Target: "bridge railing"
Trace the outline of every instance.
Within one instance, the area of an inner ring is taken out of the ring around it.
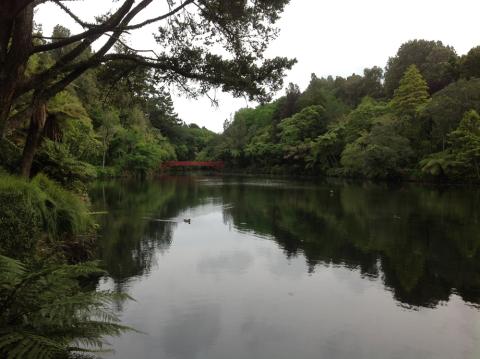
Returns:
[[[223,169],[224,167],[224,162],[222,161],[167,161],[162,164],[162,168],[183,167],[207,167],[212,168]]]

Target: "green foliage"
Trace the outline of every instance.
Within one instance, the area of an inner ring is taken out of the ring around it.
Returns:
[[[271,126],[267,126],[259,131],[257,135],[252,138],[250,142],[246,145],[245,150],[245,155],[249,158],[251,162],[258,166],[272,166],[281,164],[283,159],[283,153],[281,145],[270,141],[271,138],[272,128]]]
[[[400,116],[406,116],[411,117],[415,116],[419,108],[427,103],[429,97],[427,84],[419,71],[415,65],[411,65],[407,69],[404,75],[400,81],[399,87],[395,91],[391,104],[396,114]]]
[[[348,144],[342,154],[341,162],[344,167],[347,174],[354,175],[361,175],[370,178],[395,178],[400,176],[402,172],[410,162],[413,152],[410,146],[409,140],[403,137],[398,134],[393,120],[385,117],[381,122],[373,126],[372,131],[363,133],[355,142]]]
[[[431,154],[426,157],[420,161],[421,171],[426,174],[431,176],[440,178],[450,176],[455,173],[455,168],[457,165],[454,155],[448,151],[442,151],[442,152]]]
[[[433,145],[435,150],[445,150],[447,143],[447,135],[457,128],[465,113],[470,110],[474,110],[480,113],[480,79],[464,80],[462,79],[457,82],[452,84],[435,94],[423,111],[426,120],[431,122],[431,134]]]
[[[328,120],[325,109],[321,106],[315,105],[317,106],[310,106],[305,108],[290,118],[284,119],[279,125],[281,131],[280,136],[280,142],[286,146],[291,146],[296,145],[306,140],[312,139],[325,132],[328,124]]]
[[[113,303],[124,300],[127,296],[105,291],[88,291],[81,288],[79,280],[89,276],[103,274],[94,262],[75,265],[44,266],[34,269],[19,261],[0,255],[0,353],[2,357],[10,359],[30,358],[34,359],[69,358],[95,352],[103,348],[105,337],[120,334],[131,329],[120,324],[118,318],[112,310]]]
[[[36,173],[41,171],[60,183],[65,186],[71,188],[75,188],[79,183],[88,181],[96,178],[97,174],[93,165],[79,160],[73,156],[66,145],[62,143],[58,143],[48,140],[44,140],[33,166],[33,169]]]
[[[307,159],[309,168],[317,168],[323,173],[328,173],[329,170],[338,167],[340,163],[340,156],[346,144],[346,127],[344,123],[340,123],[328,130],[325,134],[318,136],[312,145],[310,156]]]
[[[460,73],[462,77],[467,79],[476,78],[480,78],[480,45],[471,49],[460,61]]]
[[[296,84],[289,84],[283,96],[272,102],[238,110],[232,119],[225,121],[223,135],[217,135],[207,129],[187,124],[178,117],[169,91],[156,85],[156,73],[149,69],[136,67],[127,62],[110,63],[87,72],[71,86],[53,98],[48,105],[48,117],[43,144],[34,166],[34,172],[43,171],[61,183],[75,188],[99,174],[103,176],[135,176],[142,177],[153,175],[165,160],[224,160],[229,167],[254,171],[338,175],[351,175],[381,178],[418,175],[420,168],[424,174],[442,176],[446,179],[457,178],[462,174],[473,177],[474,163],[458,153],[465,153],[466,133],[461,143],[451,133],[457,129],[465,113],[470,110],[480,111],[480,81],[477,77],[478,47],[459,60],[454,49],[437,41],[413,40],[402,45],[395,56],[389,59],[385,72],[378,66],[367,68],[360,74],[353,74],[347,77],[318,77],[312,73],[308,87],[303,92]],[[251,66],[243,62],[226,64],[213,57],[204,61],[195,50],[184,53],[193,69],[201,62],[225,66],[221,71],[234,71],[237,66]],[[20,132],[11,137],[5,152],[14,150],[2,164],[8,171],[18,167],[18,153],[14,155],[15,145],[22,142],[24,134]],[[50,66],[57,53],[31,57],[29,71]],[[69,30],[57,26],[55,33],[67,34]],[[129,51],[120,45],[117,49],[120,53]]]
[[[89,214],[85,203],[75,195],[63,189],[43,175],[38,175],[31,181],[11,176],[0,176],[0,253],[19,258],[26,258],[36,256],[46,256],[60,249],[58,256],[64,254],[73,258],[76,254],[67,252],[78,236],[89,234],[93,232],[94,223]]]
[[[464,176],[480,180],[480,116],[474,109],[465,114],[457,129],[449,134],[450,150],[455,159],[455,162]]]
[[[144,133],[134,130],[120,130],[113,140],[111,146],[110,159],[120,172],[124,172],[130,173],[135,176],[145,177],[149,174],[158,170],[162,162],[168,160],[175,159],[175,154],[174,149],[168,141],[151,133]]]
[[[353,74],[345,79],[340,77],[337,77],[333,86],[335,89],[335,94],[347,104],[352,107],[357,106],[362,100],[366,96],[376,99],[380,99],[385,96],[382,82],[383,80],[383,70],[379,67],[375,66],[372,68],[368,68],[364,69],[363,76]]]
[[[432,176],[448,180],[458,180],[462,175],[472,179],[477,178],[476,139],[472,125],[468,127],[458,127],[466,111],[473,110],[480,114],[480,78],[475,78],[477,49],[473,50],[459,62],[453,49],[439,42],[415,40],[402,45],[396,56],[390,59],[386,70],[384,87],[381,67],[365,68],[363,76],[354,74],[346,78],[336,77],[319,78],[313,73],[309,84],[303,93],[295,84],[290,84],[284,96],[269,104],[260,106],[255,109],[242,109],[236,113],[232,122],[227,121],[224,133],[212,140],[202,152],[202,159],[222,159],[231,167],[258,171],[340,176],[344,175],[373,178],[420,178],[417,176]],[[470,80],[458,79],[460,75]]]
[[[328,120],[325,109],[321,106],[311,106],[305,108],[290,118],[285,119],[279,124],[280,132],[280,142],[282,150],[284,154],[284,159],[289,162],[293,161],[301,165],[305,168],[306,164],[304,163],[307,159],[308,155],[311,151],[314,139],[318,136],[322,134],[327,130]]]
[[[84,234],[91,230],[94,223],[84,202],[76,195],[64,189],[44,175],[39,173],[31,182],[32,185],[37,187],[42,190],[45,195],[45,205],[48,210],[43,213],[44,226],[49,236],[55,239],[60,240],[66,237],[78,234]]]
[[[42,225],[44,212],[46,208],[42,198],[44,194],[38,187],[33,185],[25,180],[9,176],[0,176],[0,253],[22,257],[34,252],[37,243],[46,228]]]
[[[412,40],[401,45],[396,55],[388,60],[385,75],[385,89],[388,96],[392,96],[399,85],[401,79],[406,71],[411,65],[415,65],[419,70],[427,82],[430,93],[434,93],[440,90],[455,80],[452,65],[458,59],[455,50],[451,47],[443,45],[441,41]]]
[[[89,116],[80,100],[73,91],[62,91],[51,100],[48,105],[48,118],[45,127],[45,136],[39,149],[33,165],[33,173],[43,172],[65,186],[73,188],[80,182],[84,182],[96,178],[96,172],[91,163],[97,162],[101,152],[101,144],[98,140]]]
[[[334,120],[340,117],[349,109],[342,99],[338,96],[336,94],[337,89],[335,84],[331,78],[323,79],[325,78],[319,78],[314,74],[311,75],[311,80],[307,88],[300,96],[298,100],[298,111],[310,106],[321,106],[325,109],[326,115],[330,120]]]
[[[365,97],[359,105],[359,106],[349,113],[344,122],[345,126],[345,137],[346,142],[350,143],[357,139],[364,131],[369,131],[373,125],[375,119],[388,113],[389,109],[387,104],[383,102],[379,102],[369,97]]]

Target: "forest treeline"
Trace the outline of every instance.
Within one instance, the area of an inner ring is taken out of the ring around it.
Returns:
[[[133,67],[126,63],[120,62],[91,69],[47,102],[47,117],[39,147],[32,163],[32,175],[41,172],[67,186],[101,176],[145,176],[158,170],[163,161],[176,159],[181,160],[192,160],[214,136],[213,132],[194,124],[186,125],[175,113],[170,94],[158,86],[152,69]],[[2,166],[11,172],[16,172],[22,162],[22,153],[29,130],[27,122],[9,133],[6,140],[2,141],[1,162]],[[62,56],[61,52],[52,52],[34,56],[29,63],[28,72],[38,72],[42,68],[47,68]],[[69,30],[61,26],[56,26],[51,37],[65,37],[70,34]]]
[[[354,74],[346,78],[335,77],[320,78],[313,74],[307,88],[302,92],[296,84],[290,84],[283,97],[255,108],[245,108],[238,111],[231,121],[226,121],[223,135],[213,139],[199,157],[225,160],[230,167],[260,172],[358,177],[384,179],[409,179],[454,181],[465,180],[480,180],[480,47],[473,48],[465,56],[458,56],[454,48],[439,41],[413,40],[401,45],[396,55],[390,58],[384,70],[377,66],[365,69],[362,75]]]

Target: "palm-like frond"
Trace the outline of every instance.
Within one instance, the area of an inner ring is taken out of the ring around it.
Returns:
[[[10,359],[36,358],[34,359],[80,357],[86,353],[103,350],[105,336],[115,336],[132,329],[122,324],[113,309],[113,302],[126,300],[128,296],[108,291],[83,290],[79,283],[80,278],[104,273],[95,262],[73,265],[47,266],[43,268],[32,270],[20,262],[0,255],[0,357]]]

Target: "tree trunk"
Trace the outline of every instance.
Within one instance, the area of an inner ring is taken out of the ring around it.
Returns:
[[[0,4],[0,138],[4,137],[16,89],[19,84],[23,81],[27,62],[30,55],[32,44],[33,16],[33,4],[29,4],[20,11],[18,11],[20,2],[16,0],[3,0]]]
[[[44,103],[36,104],[30,123],[30,125],[26,141],[23,152],[21,168],[21,176],[28,178],[30,177],[33,161],[37,148],[40,143],[41,138],[45,124],[46,120],[46,106]]]
[[[1,91],[4,90],[8,90],[6,89],[0,89],[0,140],[5,138],[6,132],[7,123],[9,116],[11,108],[11,106],[13,98],[13,91],[9,91],[11,93],[7,93],[8,91]]]

